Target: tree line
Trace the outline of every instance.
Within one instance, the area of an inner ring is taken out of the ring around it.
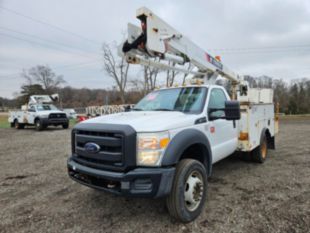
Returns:
[[[56,86],[45,89],[41,84],[29,84],[21,86],[21,91],[19,96],[13,99],[0,98],[0,107],[17,108],[24,104],[28,101],[30,95],[39,94],[46,94],[59,93],[61,107],[66,108],[76,108],[89,106],[106,105],[122,104],[123,102],[120,91],[115,87],[108,89],[100,89],[74,88],[69,86],[61,87]],[[272,88],[274,91],[274,101],[280,105],[280,112],[287,114],[305,114],[310,113],[310,79],[304,78],[287,82],[280,79],[273,79],[267,76],[257,77],[245,76],[251,87],[264,88]],[[134,104],[153,88],[150,88],[146,91],[145,89],[140,87],[139,89],[134,89],[126,90],[124,93],[125,102]]]

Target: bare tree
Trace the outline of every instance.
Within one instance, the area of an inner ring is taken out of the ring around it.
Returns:
[[[157,80],[157,76],[159,73],[159,69],[154,67],[145,66],[143,67],[144,73],[144,92],[146,93],[150,91],[155,89],[156,87]]]
[[[41,85],[47,94],[52,94],[52,92],[58,89],[61,85],[62,84],[66,83],[62,75],[56,75],[49,66],[45,65],[38,65],[36,66],[31,68],[27,71],[28,70],[23,70],[22,75],[22,77],[24,77],[26,81],[26,85],[30,86],[33,85],[37,84]]]
[[[104,43],[102,48],[103,52],[103,60],[104,70],[109,76],[113,78],[115,82],[120,93],[120,96],[122,103],[125,103],[125,94],[128,78],[129,65],[123,56],[121,59],[116,59],[114,54],[110,45]]]
[[[188,77],[189,73],[185,73],[183,74],[182,85],[185,85],[186,79]],[[191,71],[193,69],[193,65],[190,63],[189,62],[187,69],[187,71]]]
[[[180,73],[179,72],[174,70],[169,70],[168,68],[166,78],[166,87],[170,87],[173,86],[176,76]],[[176,66],[176,63],[174,62],[170,62],[169,60],[168,65],[174,67]]]

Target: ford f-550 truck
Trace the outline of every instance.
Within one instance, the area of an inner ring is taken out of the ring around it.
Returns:
[[[220,62],[219,58],[212,57],[164,22],[148,9],[142,8],[137,10],[137,17],[142,21],[142,29],[129,24],[128,39],[122,47],[123,54],[130,63],[165,69],[175,70],[194,75],[191,80],[200,82],[196,85],[165,88],[153,91],[147,95],[128,112],[114,114],[98,117],[84,121],[76,125],[72,131],[72,153],[67,163],[69,177],[86,186],[124,196],[137,197],[148,197],[152,198],[165,197],[168,209],[171,215],[182,222],[188,222],[194,220],[201,212],[204,206],[206,198],[208,177],[212,174],[212,165],[237,151],[242,152],[242,156],[249,158],[255,162],[263,163],[267,157],[267,150],[275,148],[275,134],[277,130],[277,119],[274,114],[273,93],[271,89],[252,89],[240,76],[236,75]],[[229,93],[222,87],[213,83],[217,76],[224,77],[230,81],[231,87]],[[197,70],[190,70],[180,67],[186,63],[190,63],[195,66]],[[171,66],[163,61],[172,61],[179,66]],[[203,78],[204,84],[199,84]]]
[[[241,106],[241,117],[240,115],[239,102],[231,100],[224,87],[213,85],[203,85],[164,89],[152,92],[145,97],[129,112],[119,113],[90,119],[76,125],[72,132],[72,154],[68,161],[68,168],[69,176],[76,181],[90,187],[111,192],[120,195],[140,197],[167,197],[167,205],[171,214],[182,221],[190,221],[198,216],[205,202],[207,187],[207,177],[211,175],[213,164],[236,151],[250,151],[243,155],[248,156],[254,161],[263,163],[266,158],[268,148],[274,148],[274,141],[275,127],[273,105],[264,103],[258,104],[249,103]]]

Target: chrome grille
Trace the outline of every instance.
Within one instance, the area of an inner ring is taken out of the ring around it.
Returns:
[[[91,167],[100,167],[103,165],[122,166],[123,160],[123,135],[118,133],[105,132],[101,132],[81,130],[77,130],[75,134],[75,152],[77,161]],[[85,144],[90,142],[97,144],[101,149],[96,153],[92,153],[85,150]]]

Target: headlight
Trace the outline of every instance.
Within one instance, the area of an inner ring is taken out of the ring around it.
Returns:
[[[169,134],[166,130],[166,132],[152,133],[141,133],[137,135],[137,165],[144,166],[160,166],[164,152],[169,143],[170,139]]]

